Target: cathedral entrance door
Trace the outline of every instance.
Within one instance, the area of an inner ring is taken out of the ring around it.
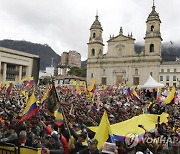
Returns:
[[[116,83],[117,85],[122,84],[123,80],[123,75],[117,75],[116,78]]]
[[[139,85],[139,77],[133,77],[133,85]]]
[[[102,82],[101,83],[102,85],[106,85],[106,81],[107,81],[106,77],[102,77]]]

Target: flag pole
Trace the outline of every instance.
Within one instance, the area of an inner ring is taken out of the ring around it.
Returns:
[[[67,123],[67,119],[65,115],[63,107],[62,108],[62,112],[65,122],[66,128],[67,126],[68,133],[70,136],[71,138],[71,133],[69,127]],[[60,99],[58,94],[57,93],[54,83],[53,78],[52,79],[52,85],[53,87],[51,88],[54,88],[56,97],[59,103],[60,103]]]

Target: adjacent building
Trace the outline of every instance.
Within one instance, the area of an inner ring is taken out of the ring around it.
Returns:
[[[68,52],[63,52],[61,55],[61,66],[64,66],[64,68],[62,67],[61,71],[60,69],[61,75],[67,75],[68,70],[70,69],[68,67],[78,67],[81,68],[81,57],[80,53],[79,53],[75,51],[70,51]],[[67,67],[65,66],[69,66]]]
[[[103,29],[97,15],[94,21],[90,28],[90,35],[88,45],[87,75],[87,82],[89,85],[93,78],[95,79],[97,84],[106,84],[108,85],[125,83],[131,85],[140,85],[145,83],[149,76],[151,74],[156,81],[162,80],[163,83],[171,85],[177,83],[180,79],[177,75],[178,68],[178,64],[174,64],[173,62],[168,63],[162,62],[161,51],[161,44],[162,40],[161,33],[161,21],[158,13],[156,11],[154,3],[152,9],[146,20],[146,31],[144,39],[144,47],[140,54],[135,51],[135,40],[131,34],[125,35],[121,26],[118,36],[113,36],[107,41],[108,45],[107,53],[103,54],[104,50],[103,49],[104,45],[102,35]],[[169,81],[172,77],[174,81],[170,82],[166,82],[168,79],[164,82],[165,74],[160,70],[165,69],[170,69],[171,77],[169,74]],[[176,73],[171,71],[175,71],[176,68]]]
[[[61,55],[61,64],[67,65],[70,66],[75,66],[81,68],[81,57],[80,53],[79,53],[76,51],[71,51],[67,52],[63,52]]]
[[[39,72],[40,59],[39,56],[32,54],[27,53],[19,51],[6,48],[2,47],[0,47],[0,82],[3,83],[10,82],[15,83],[19,83],[21,82],[23,78],[34,77],[34,79],[36,82],[37,84]]]
[[[180,87],[180,61],[178,60],[179,61],[171,62],[162,62],[162,64],[160,66],[159,78],[159,82],[165,84],[163,85],[173,86],[173,85],[177,87]]]

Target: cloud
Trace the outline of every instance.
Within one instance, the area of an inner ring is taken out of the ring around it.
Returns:
[[[99,18],[103,28],[103,37],[105,45],[107,45],[106,41],[109,39],[110,34],[118,35],[120,26],[123,26],[124,34],[132,33],[137,42],[143,42],[143,37],[145,36],[146,26],[146,19],[151,11],[152,1],[150,0],[101,0],[55,0],[33,0],[29,1],[23,0],[0,0],[0,21],[1,23],[0,28],[1,30],[0,39],[11,39],[22,40],[22,39],[38,43],[49,44],[59,55],[64,51],[75,50],[81,53],[84,60],[87,56],[87,44],[89,36],[89,29],[95,18],[96,11],[98,10]],[[156,2],[156,10],[160,13],[160,17],[162,21],[161,31],[164,41],[172,40],[174,42],[179,41],[180,31],[179,24],[180,26],[180,14],[178,6],[180,6],[180,0],[160,0]]]

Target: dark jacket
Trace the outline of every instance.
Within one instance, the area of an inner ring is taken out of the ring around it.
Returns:
[[[90,152],[88,148],[84,149],[78,152],[78,154],[100,154],[99,150],[97,148],[94,152]]]
[[[69,153],[71,154],[75,154],[75,153],[80,151],[88,147],[82,144],[82,143],[77,141],[75,144],[75,149],[74,149]]]

